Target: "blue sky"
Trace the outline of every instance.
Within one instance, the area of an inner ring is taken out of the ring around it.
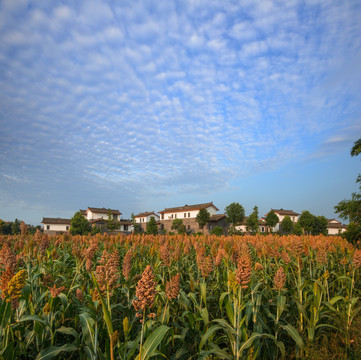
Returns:
[[[356,190],[355,178],[360,170],[360,160],[350,157],[350,147],[361,135],[361,3],[357,0],[261,1],[195,0],[173,1],[49,1],[9,0],[0,2],[0,218],[7,220],[19,218],[36,225],[45,217],[71,217],[79,208],[102,207],[119,209],[125,217],[141,211],[159,211],[167,207],[212,201],[221,211],[233,201],[241,203],[249,214],[257,204],[262,216],[271,208],[292,209],[299,212],[306,209],[316,214],[334,217],[333,206]]]

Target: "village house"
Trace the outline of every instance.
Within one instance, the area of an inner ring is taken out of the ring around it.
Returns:
[[[281,209],[271,209],[271,211],[273,210],[276,215],[278,216],[279,220],[278,224],[272,229],[272,232],[276,232],[280,230],[280,225],[283,219],[287,216],[289,216],[293,223],[299,222],[298,221],[300,214],[291,210],[285,210],[281,208]],[[267,216],[267,215],[268,214],[264,215]]]
[[[131,221],[132,220],[122,219],[121,218],[122,213],[118,210],[114,209],[100,208],[88,207],[87,210],[80,210],[84,217],[90,222],[92,226],[100,228],[102,230],[107,230],[108,223],[109,219],[109,214],[111,219],[117,224],[117,228],[112,232],[131,233],[133,230],[133,225]]]
[[[80,210],[82,214],[86,217],[88,221],[92,223],[93,221],[101,219],[105,219],[108,220],[109,214],[110,213],[112,219],[115,220],[120,220],[120,216],[123,214],[117,210],[102,208],[98,208],[88,207],[87,210]]]
[[[122,214],[119,210],[100,208],[89,207],[85,210],[80,210],[81,214],[88,220],[92,227],[97,227],[106,232],[108,224],[109,217],[109,213],[112,220],[117,224],[117,229],[113,232],[131,233],[133,230],[133,225],[131,220],[123,219],[120,217]],[[49,218],[43,218],[44,229],[44,233],[51,235],[55,235],[63,233],[69,231],[70,227],[71,219]]]
[[[338,235],[346,231],[347,226],[343,224],[339,221],[335,219],[328,219],[328,226],[327,224],[328,235]]]
[[[235,229],[236,231],[244,233],[249,232],[249,229],[247,229],[247,223],[248,217],[245,217],[245,218],[242,224],[240,225],[235,226]],[[259,230],[258,231],[262,233],[267,232],[267,228],[265,218],[264,219],[263,217],[258,220],[258,226]]]
[[[228,226],[225,220],[225,214],[215,214],[219,209],[211,202],[209,203],[179,206],[179,207],[167,208],[159,212],[160,216],[160,231],[164,230],[167,232],[173,231],[172,228],[172,224],[174,219],[182,219],[183,223],[185,226],[187,232],[203,232],[206,234],[210,232],[214,227],[219,226],[224,229]],[[202,230],[196,220],[197,215],[201,209],[206,209],[210,214],[210,220],[208,224]]]
[[[134,216],[135,223],[140,224],[142,231],[146,232],[146,227],[151,218],[154,218],[157,223],[159,224],[160,216],[153,211],[151,212],[146,212],[140,213]]]
[[[71,219],[55,218],[43,218],[42,222],[44,229],[44,233],[50,235],[58,235],[69,231],[70,227]]]

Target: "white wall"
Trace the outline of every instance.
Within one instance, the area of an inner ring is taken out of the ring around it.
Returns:
[[[53,231],[67,231],[70,229],[70,225],[60,224],[44,224],[44,230]],[[68,225],[68,230],[66,228]],[[49,229],[46,227],[49,226]]]
[[[92,212],[93,211],[88,211],[87,214],[87,219],[88,221],[98,219],[108,219],[108,214]],[[120,215],[117,215],[116,218],[116,220],[120,220]],[[113,215],[112,213],[112,217],[113,219]]]
[[[184,210],[186,211],[183,211],[164,213],[164,220],[172,220],[176,218],[179,219],[196,218],[199,212],[199,210],[188,210],[190,211]],[[216,214],[216,209],[212,206],[209,207],[205,209],[210,213],[211,217],[212,215]]]
[[[120,231],[125,231],[130,232],[134,230],[133,225],[127,225],[127,230],[125,230],[124,226],[126,225],[122,224],[121,223],[119,230]]]
[[[155,218],[156,222],[157,221],[161,218],[159,216],[152,214],[153,215],[149,215],[146,217],[136,217],[135,219],[136,223],[142,223],[149,222],[152,217]]]
[[[294,222],[298,222],[298,216],[294,215],[292,216],[288,215],[292,221]],[[275,214],[277,215],[279,219],[279,223],[282,222],[282,221],[287,215],[281,215],[277,213]]]

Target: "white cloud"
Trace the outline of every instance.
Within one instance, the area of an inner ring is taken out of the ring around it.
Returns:
[[[292,2],[242,2],[194,1],[187,4],[160,3],[153,6],[147,2],[119,4],[92,1],[65,6],[61,2],[35,7],[28,11],[22,6],[13,10],[2,4],[7,20],[0,33],[0,120],[2,127],[0,150],[1,172],[18,179],[26,171],[29,189],[44,186],[47,200],[51,198],[51,183],[71,192],[70,177],[109,194],[116,187],[118,197],[125,191],[130,198],[148,194],[170,194],[176,189],[181,192],[211,192],[230,185],[231,180],[251,173],[271,169],[301,155],[305,146],[305,133],[317,137],[327,131],[333,143],[344,144],[350,136],[338,135],[340,122],[349,126],[359,121],[359,107],[360,41],[357,35],[360,25],[353,4],[304,5],[305,9]],[[12,188],[7,177],[9,194],[14,194],[20,188]],[[15,17],[19,20],[20,26],[14,26]]]

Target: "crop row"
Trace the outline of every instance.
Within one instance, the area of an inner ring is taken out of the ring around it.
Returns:
[[[65,235],[50,237],[38,232],[34,234],[0,238],[0,359],[50,359],[55,357],[73,359],[243,359],[314,358],[321,349],[333,348],[333,355],[345,358],[361,358],[360,327],[361,252],[339,237],[311,236],[285,236],[267,235],[222,237],[206,236],[117,235],[75,236]]]

